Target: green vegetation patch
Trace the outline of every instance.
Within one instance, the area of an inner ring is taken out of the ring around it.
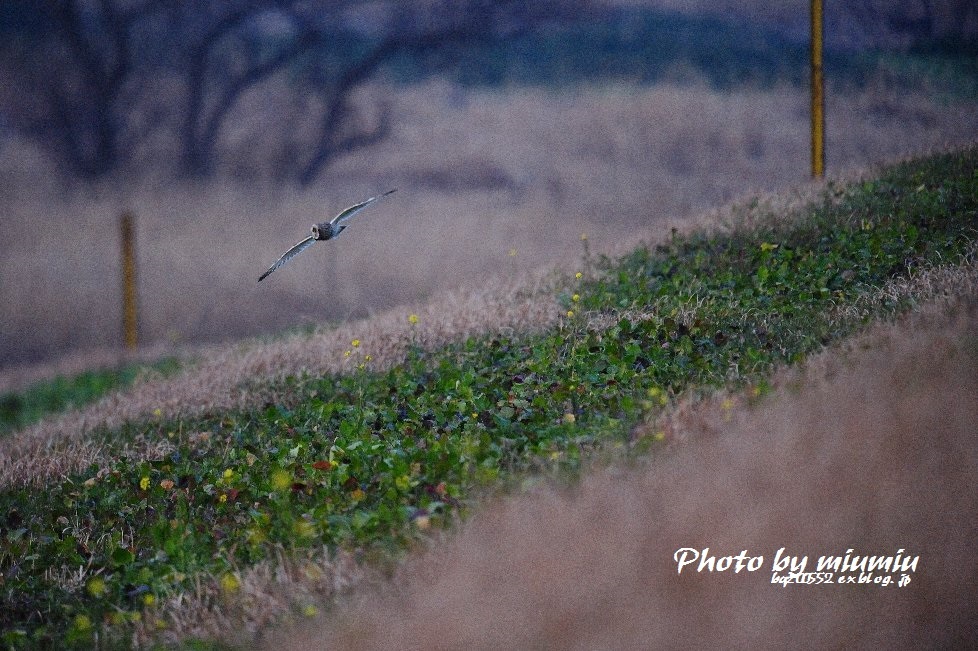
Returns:
[[[182,366],[177,358],[166,358],[152,364],[131,364],[113,368],[88,371],[71,377],[61,376],[33,384],[22,391],[0,394],[0,436],[38,421],[46,415],[62,412],[94,402],[113,390],[125,388],[133,383],[141,374],[149,372],[172,374]]]
[[[376,558],[395,558],[430,527],[453,522],[482,491],[503,487],[540,472],[571,478],[596,447],[629,443],[636,424],[653,418],[674,395],[700,388],[747,383],[760,387],[775,365],[793,362],[859,329],[866,321],[911,307],[897,300],[861,317],[840,309],[924,264],[957,263],[978,229],[978,151],[973,149],[896,166],[878,179],[828,191],[823,201],[792,217],[725,234],[682,236],[654,249],[640,249],[620,259],[584,259],[580,273],[557,288],[564,311],[561,326],[542,334],[473,338],[435,351],[413,350],[405,362],[385,372],[371,369],[371,341],[350,341],[347,373],[338,376],[290,378],[268,392],[286,398],[256,409],[187,420],[140,423],[102,434],[110,447],[137,435],[170,439],[175,449],[166,457],[135,463],[124,460],[49,484],[45,490],[9,488],[0,493],[0,623],[6,643],[16,647],[123,639],[133,619],[154,614],[165,599],[213,577],[230,600],[241,587],[233,571],[270,557],[277,550],[321,546],[356,550]],[[642,451],[654,444],[654,435],[633,443]]]

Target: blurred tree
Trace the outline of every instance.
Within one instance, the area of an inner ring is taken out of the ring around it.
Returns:
[[[125,115],[133,94],[132,82],[137,66],[133,42],[136,24],[165,9],[167,2],[154,2],[115,4],[106,0],[88,3],[69,0],[37,3],[12,1],[5,10],[19,18],[19,28],[6,34],[2,54],[3,73],[12,81],[3,97],[3,105],[11,123],[41,143],[72,171],[85,177],[97,177],[114,170],[125,158],[126,147],[136,135]]]
[[[303,185],[312,182],[330,162],[354,150],[382,139],[390,130],[390,108],[382,103],[372,124],[366,118],[367,111],[354,103],[354,91],[377,73],[378,69],[398,56],[424,56],[427,66],[450,66],[454,60],[450,57],[425,56],[449,46],[455,48],[496,39],[511,39],[544,23],[580,19],[591,9],[588,0],[536,0],[530,3],[523,0],[393,0],[388,2],[371,3],[372,11],[379,11],[380,18],[369,26],[376,33],[370,45],[355,53],[336,51],[330,38],[319,40],[307,72],[310,87],[319,95],[322,107],[317,134],[299,171],[298,179]],[[336,15],[334,24],[344,24],[343,17]]]
[[[318,35],[316,31],[304,26],[301,31],[290,29],[299,16],[294,11],[295,2],[254,0],[236,3],[219,2],[183,3],[179,9],[180,15],[176,23],[183,52],[181,70],[184,79],[186,96],[183,105],[175,108],[183,114],[180,120],[181,170],[186,175],[203,176],[213,171],[214,153],[222,126],[243,93],[295,62],[297,57],[314,45]],[[274,26],[285,21],[286,31],[276,34]]]
[[[91,180],[126,167],[139,152],[164,157],[163,165],[190,177],[211,175],[223,158],[222,136],[248,92],[272,88],[291,109],[280,113],[281,105],[264,111],[254,123],[267,160],[276,161],[276,175],[306,184],[313,182],[335,159],[382,139],[390,132],[391,110],[382,98],[367,106],[356,92],[386,65],[400,57],[420,57],[443,48],[512,37],[547,22],[579,18],[591,0],[371,0],[46,0],[4,0],[18,24],[0,48],[2,72],[15,82],[0,97],[0,106],[10,123],[39,142],[75,174]],[[296,120],[308,126],[299,135],[294,130]],[[425,60],[449,65],[451,58]]]

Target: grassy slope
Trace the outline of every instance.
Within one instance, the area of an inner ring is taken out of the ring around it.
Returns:
[[[165,375],[173,373],[180,367],[180,362],[172,356],[151,364],[127,364],[113,368],[95,369],[71,376],[60,375],[48,380],[38,381],[21,390],[0,394],[0,436],[38,421],[49,414],[55,414],[92,403],[111,391],[128,387],[143,374],[155,372]]]
[[[875,181],[830,190],[822,203],[791,217],[771,216],[729,233],[686,237],[615,260],[585,258],[580,275],[554,284],[566,313],[559,327],[544,333],[471,339],[437,350],[414,349],[403,363],[383,372],[371,370],[370,341],[350,342],[349,373],[339,376],[291,378],[266,390],[278,399],[259,409],[174,421],[131,423],[117,431],[96,433],[110,449],[120,449],[134,435],[169,438],[178,450],[165,458],[129,461],[125,458],[49,485],[46,491],[11,486],[0,493],[0,569],[3,573],[1,621],[6,642],[21,644],[66,639],[82,643],[125,635],[132,621],[150,612],[166,628],[166,611],[153,606],[216,576],[229,600],[238,589],[236,569],[263,561],[282,549],[299,551],[317,546],[398,554],[430,524],[453,521],[478,491],[519,478],[524,471],[575,472],[596,446],[626,441],[676,396],[706,387],[750,383],[763,390],[765,374],[853,333],[871,319],[912,307],[908,300],[866,302],[866,310],[851,309],[888,282],[926,264],[955,264],[975,238],[978,209],[978,153],[974,149],[895,166]],[[654,445],[657,430],[635,442],[639,451]]]
[[[978,463],[974,424],[978,421],[978,280],[972,265],[965,301],[930,305],[892,323],[883,323],[810,359],[805,365],[774,374],[771,395],[756,401],[747,391],[719,394],[670,412],[669,422],[685,434],[680,442],[639,463],[598,464],[571,490],[547,486],[489,502],[451,537],[408,559],[393,578],[344,601],[344,606],[278,631],[263,649],[481,648],[644,649],[797,648],[800,639],[817,648],[872,649],[976,648],[978,636],[973,620],[978,495],[973,488]],[[838,580],[860,575],[843,571],[832,576],[833,585],[772,585],[773,556],[780,547],[789,555],[808,555],[807,571],[814,571],[821,555],[894,555],[920,559],[909,585],[896,588],[901,572],[871,571],[875,584],[839,585]],[[674,551],[686,547],[708,550],[717,559],[746,550],[748,557],[764,556],[759,571],[696,572],[696,564],[677,574]]]

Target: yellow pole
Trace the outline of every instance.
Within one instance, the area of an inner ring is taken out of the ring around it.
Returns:
[[[134,218],[131,212],[126,211],[122,214],[120,219],[123,299],[123,332],[125,347],[130,350],[134,350],[137,345],[137,339],[138,325],[136,279],[136,268],[134,238]]]
[[[823,31],[823,11],[822,0],[811,0],[811,168],[813,177],[820,178],[824,176],[825,162],[825,148],[824,144],[825,130],[824,99],[824,85],[822,59]]]

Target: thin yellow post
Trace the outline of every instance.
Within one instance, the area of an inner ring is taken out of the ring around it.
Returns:
[[[131,212],[122,213],[120,220],[122,268],[123,328],[123,335],[126,348],[132,350],[137,346],[138,319],[137,306],[136,271],[134,232],[134,218]]]
[[[824,85],[822,60],[823,48],[823,5],[822,0],[811,0],[811,156],[811,168],[813,177],[820,178],[824,176],[825,164],[825,144]]]

